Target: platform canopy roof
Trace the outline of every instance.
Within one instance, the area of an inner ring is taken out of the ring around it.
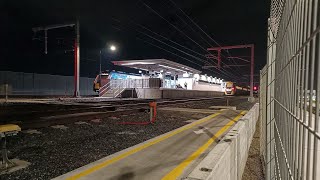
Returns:
[[[165,73],[172,74],[178,74],[176,75],[187,73],[195,74],[199,74],[202,72],[200,71],[185,65],[168,60],[164,59],[145,59],[143,60],[130,60],[116,61],[112,61],[113,65],[124,66],[141,70],[149,71],[150,72],[152,71]]]

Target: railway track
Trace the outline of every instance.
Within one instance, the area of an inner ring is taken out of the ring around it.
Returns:
[[[148,111],[149,107],[149,103],[153,100],[123,100],[125,101],[89,102],[59,102],[56,104],[34,104],[30,105],[22,104],[24,105],[3,106],[0,115],[1,122],[4,124],[8,123],[12,123],[20,125],[24,129],[37,128],[41,128],[59,124],[66,124],[75,122],[80,120],[83,121],[88,121],[94,119],[98,119],[108,117],[135,113],[139,112]],[[218,97],[214,98],[180,99],[172,100],[167,99],[157,100],[157,105],[161,107],[183,104],[202,101],[208,101],[213,100],[221,102],[226,100],[222,97]]]

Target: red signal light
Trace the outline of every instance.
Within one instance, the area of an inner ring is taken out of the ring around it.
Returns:
[[[256,90],[257,90],[257,87],[255,85],[253,89]]]

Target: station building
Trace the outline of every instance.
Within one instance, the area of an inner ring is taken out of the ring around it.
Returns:
[[[108,79],[101,87],[99,91],[99,96],[104,97],[134,97],[148,99],[173,98],[205,97],[223,96],[224,90],[224,83],[222,79],[205,75],[202,75],[200,71],[188,66],[164,59],[146,59],[142,60],[133,60],[111,61],[115,66],[119,66],[131,68],[139,70],[139,74],[130,74],[115,72],[108,72]]]

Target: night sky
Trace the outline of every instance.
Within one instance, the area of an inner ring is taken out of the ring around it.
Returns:
[[[256,67],[256,74],[263,67],[266,61],[267,20],[269,13],[269,0],[247,0],[243,1],[233,0],[163,0],[159,1],[145,0],[107,0],[103,1],[65,0],[50,1],[46,0],[24,0],[18,1],[0,0],[0,21],[1,25],[0,32],[1,45],[0,58],[0,70],[5,70],[21,72],[32,72],[50,74],[73,75],[73,44],[75,33],[74,28],[67,28],[48,31],[48,54],[44,55],[44,33],[33,34],[32,27],[73,22],[78,18],[80,22],[81,62],[81,76],[93,77],[98,73],[99,61],[99,51],[113,42],[120,49],[114,54],[104,50],[103,57],[103,69],[114,69],[110,64],[110,60],[118,60],[156,58],[163,58],[185,64],[203,71],[207,74],[228,79],[249,74],[249,68],[233,69],[224,68],[223,72],[215,70],[203,70],[202,66],[208,61],[203,55],[208,54],[205,48],[229,45],[246,44],[254,43],[256,47]],[[223,52],[223,56],[250,56],[250,50],[233,50],[228,52]],[[240,63],[240,60],[234,61],[223,59],[226,64]]]

